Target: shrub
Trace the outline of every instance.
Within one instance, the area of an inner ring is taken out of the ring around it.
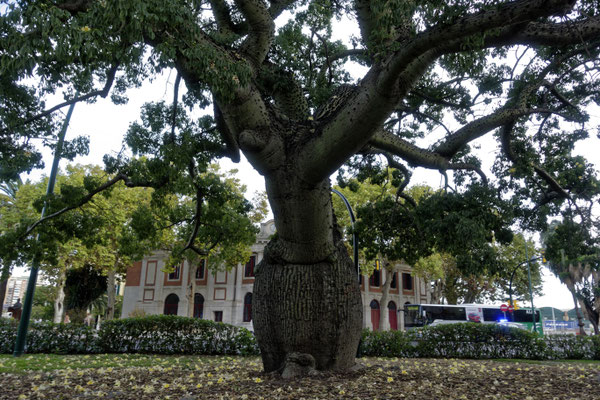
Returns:
[[[148,317],[106,321],[98,332],[89,327],[77,324],[56,324],[45,322],[30,324],[27,339],[26,352],[31,353],[77,354],[84,353],[135,353],[225,355],[246,355],[259,354],[254,335],[246,329],[205,320],[173,316],[156,315]],[[0,324],[0,353],[12,353],[18,327],[16,321],[2,320]]]
[[[139,318],[131,318],[109,321],[105,321],[98,334],[98,343],[104,352],[117,353],[147,353],[168,354],[243,355],[258,354],[258,349],[253,334],[246,329],[226,324],[199,319],[175,316],[158,315]]]
[[[582,337],[570,335],[558,335],[541,337],[534,333],[519,329],[490,324],[456,323],[406,331],[380,332],[364,331],[359,353],[366,356],[401,357],[414,357],[429,358],[433,357],[485,359],[496,358],[543,359],[600,359],[600,336]]]
[[[84,325],[74,324],[56,324],[49,322],[32,322],[29,326],[26,345],[25,349],[27,353],[81,354],[94,353],[100,352],[97,343],[97,335],[93,329]],[[14,321],[0,321],[0,353],[11,353],[13,352],[17,334],[18,322]]]

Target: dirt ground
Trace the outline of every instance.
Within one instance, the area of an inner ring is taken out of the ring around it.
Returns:
[[[60,369],[45,372],[23,371],[0,374],[0,399],[136,399],[168,399],[185,400],[208,399],[247,399],[251,400],[270,399],[410,399],[544,399],[600,399],[600,362],[555,362],[533,363],[509,361],[488,361],[433,359],[395,359],[365,358],[358,360],[365,367],[349,374],[332,373],[292,380],[284,380],[279,377],[262,373],[259,358],[212,357],[204,359],[200,362],[180,363],[181,358],[157,357],[155,365],[148,367],[131,367],[126,365],[106,368]]]

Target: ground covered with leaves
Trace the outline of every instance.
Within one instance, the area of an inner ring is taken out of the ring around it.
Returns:
[[[356,371],[342,374],[332,373],[292,380],[284,380],[276,376],[262,373],[260,359],[236,357],[189,357],[138,355],[104,355],[82,356],[28,355],[17,359],[4,355],[0,359],[0,399],[169,399],[184,400],[207,399],[376,399],[380,400],[409,398],[436,399],[600,399],[600,362],[551,362],[483,361],[447,359],[400,359],[364,358],[359,360],[364,367]]]

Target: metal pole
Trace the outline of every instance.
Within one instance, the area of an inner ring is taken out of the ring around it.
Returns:
[[[35,254],[33,259],[25,297],[23,305],[23,310],[18,329],[16,341],[13,356],[18,357],[24,353],[28,326],[32,307],[33,297],[35,289],[39,267],[39,255]],[[66,117],[59,135],[49,179],[46,194],[48,195],[53,193],[65,135],[76,103],[72,103],[69,108]],[[45,203],[41,213],[41,218],[45,217],[46,207]],[[36,236],[36,243],[39,239],[39,233]]]
[[[528,276],[529,290],[531,302],[532,315],[533,325],[533,331],[537,333],[536,324],[536,315],[534,307],[533,298],[532,286],[531,279],[531,274],[530,261],[528,256],[528,252],[526,240],[525,241],[525,251],[527,260],[528,272]]]
[[[342,193],[337,190],[332,188],[331,191],[339,196],[345,204],[350,216],[352,229],[353,229],[353,249],[354,263],[357,274],[358,279],[360,280],[359,258],[358,255],[358,236],[354,229],[355,217],[352,209],[347,199]]]

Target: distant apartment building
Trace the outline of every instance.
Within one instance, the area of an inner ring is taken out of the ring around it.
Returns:
[[[19,298],[22,304],[26,290],[28,281],[28,277],[12,277],[8,279],[4,302],[2,309],[2,316],[8,316],[8,308],[16,303]]]
[[[223,322],[252,329],[252,298],[254,278],[254,268],[263,258],[264,249],[275,229],[274,220],[262,224],[256,241],[251,247],[252,255],[245,265],[239,264],[228,271],[210,272],[204,263],[198,266],[196,274],[193,278],[186,261],[169,273],[164,272],[167,253],[158,251],[133,264],[127,271],[123,301],[122,318],[140,314],[152,315],[161,314],[188,315],[189,307],[193,307],[193,317]],[[387,271],[375,271],[371,277],[361,276],[359,281],[363,300],[364,313],[364,326],[373,329],[402,329],[403,305],[407,303],[428,303],[430,298],[425,282],[413,276],[409,265],[401,264],[393,276],[387,304],[382,307],[379,303]],[[189,304],[189,292],[192,278],[196,280],[196,291],[193,297],[193,304]],[[389,313],[388,326],[380,326],[381,309]]]

